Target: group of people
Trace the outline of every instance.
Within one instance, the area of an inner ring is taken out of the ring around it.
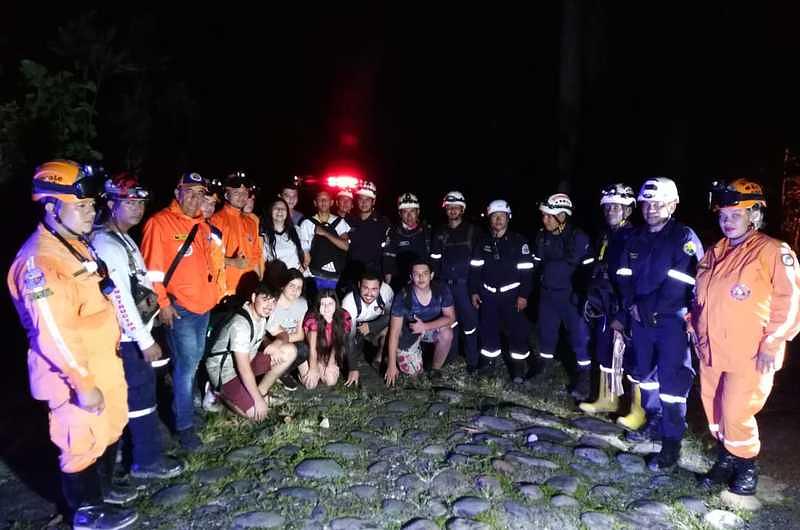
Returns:
[[[465,219],[465,194],[451,190],[442,202],[447,222],[434,230],[422,220],[418,196],[406,192],[397,199],[399,222],[394,224],[374,211],[378,187],[364,180],[357,189],[317,190],[312,216],[298,211],[298,187],[292,182],[267,204],[262,217],[254,213],[255,187],[243,172],[229,175],[222,184],[188,172],[177,180],[172,203],[145,221],[139,246],[128,233],[142,221],[149,192],[135,177],[124,173],[105,180],[100,191],[91,168],[62,159],[40,165],[33,176],[33,200],[42,206],[41,223],[16,256],[8,275],[8,286],[30,341],[28,363],[32,395],[50,405],[50,438],[59,448],[63,490],[75,528],[125,528],[134,522],[137,513],[118,507],[136,498],[136,491],[111,481],[121,436],[130,452],[130,475],[144,479],[175,477],[185,466],[164,454],[159,434],[156,398],[156,369],[171,362],[174,427],[180,445],[189,452],[203,446],[193,422],[200,381],[205,381],[204,408],[226,407],[253,422],[267,418],[276,382],[287,388],[359,384],[361,360],[367,350],[388,384],[423,373],[428,350],[431,378],[461,349],[470,375],[498,375],[497,364],[503,360],[514,383],[550,374],[563,325],[575,361],[572,393],[584,413],[618,413],[626,373],[631,408],[617,419],[632,440],[659,440],[662,448],[647,460],[651,470],[668,470],[677,463],[686,426],[686,402],[695,375],[691,351],[698,355],[703,405],[719,449],[718,460],[701,481],[706,487],[726,483],[735,494],[753,495],[758,480],[755,459],[761,447],[754,415],[764,406],[786,345],[800,329],[800,285],[796,255],[786,244],[762,234],[766,202],[760,185],[747,179],[716,183],[711,195],[724,237],[707,253],[693,231],[673,218],[680,198],[674,181],[666,178],[647,179],[637,195],[631,187],[616,183],[602,190],[599,201],[607,225],[595,242],[572,222],[573,202],[562,192],[551,196],[538,207],[543,228],[530,239],[510,229],[511,205],[496,199],[485,208],[488,230]],[[530,298],[538,299],[536,351],[531,356]],[[636,204],[641,208],[643,224],[633,223]],[[597,367],[597,392],[592,392],[592,366]],[[157,323],[164,337],[161,345],[153,328]]]

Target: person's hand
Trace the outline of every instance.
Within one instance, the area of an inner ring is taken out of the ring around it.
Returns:
[[[248,263],[247,258],[243,255],[237,250],[236,254],[231,258],[227,258],[228,265],[238,269],[244,269],[248,268]]]
[[[303,269],[307,269],[309,266],[311,260],[310,253],[308,252],[304,252],[303,255],[303,261],[302,265]]]
[[[258,398],[254,400],[254,405],[251,413],[251,417],[254,421],[259,422],[263,421],[267,417],[268,411],[268,406],[264,397],[259,396]]]
[[[305,375],[301,377],[301,381],[307,389],[312,389],[316,388],[319,382],[320,378],[320,371],[317,365],[309,366],[309,368]]]
[[[158,343],[154,342],[151,346],[144,350],[142,350],[143,357],[145,361],[150,362],[156,361],[162,357],[162,351]]]
[[[369,328],[368,324],[364,323],[357,327],[357,329],[362,335],[366,335],[369,334]]]
[[[389,363],[387,370],[384,377],[387,387],[391,387],[395,384],[399,371],[395,363]]]
[[[161,307],[159,314],[159,318],[162,324],[170,328],[174,327],[173,326],[174,319],[182,319],[174,307],[170,305],[171,306]]]
[[[633,304],[629,309],[629,311],[632,317],[636,322],[641,323],[641,319],[637,304]]]
[[[324,235],[328,232],[320,225],[315,225],[315,229],[314,231],[315,235]]]
[[[98,387],[94,387],[87,391],[80,391],[76,392],[79,407],[85,411],[99,415],[103,412],[105,405],[103,393]]]
[[[610,324],[611,328],[621,333],[625,333],[625,328],[623,324],[618,319],[614,319]]]
[[[770,355],[763,352],[759,352],[756,359],[756,366],[758,371],[763,374],[768,374],[776,370],[775,360],[775,356]]]
[[[425,322],[423,322],[417,318],[414,322],[410,322],[409,326],[411,330],[414,334],[422,334],[427,330],[427,326]]]
[[[345,383],[345,386],[348,387],[354,385],[358,386],[360,374],[358,370],[353,370],[348,373],[348,377]]]
[[[482,302],[479,294],[473,294],[471,297],[472,305],[477,309],[479,309],[481,302]]]
[[[524,311],[528,304],[527,299],[526,299],[522,297],[518,297],[517,299],[516,306],[517,311],[520,312]]]

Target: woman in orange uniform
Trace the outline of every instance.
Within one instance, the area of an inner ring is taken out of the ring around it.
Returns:
[[[786,342],[794,338],[799,328],[800,284],[797,257],[787,244],[767,236],[759,231],[764,221],[766,202],[760,184],[749,180],[738,179],[728,184],[716,182],[712,192],[712,208],[719,214],[719,225],[725,237],[706,253],[698,267],[696,282],[696,304],[692,312],[697,354],[700,359],[701,393],[710,431],[719,441],[719,457],[709,472],[701,477],[701,483],[708,488],[716,484],[727,484],[731,492],[740,495],[755,495],[758,478],[756,458],[761,448],[755,414],[761,410],[771,391],[774,374],[782,365]]]

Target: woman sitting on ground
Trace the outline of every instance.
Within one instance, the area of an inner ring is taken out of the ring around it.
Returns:
[[[308,361],[301,364],[298,368],[302,382],[306,388],[313,389],[321,382],[328,386],[333,386],[337,383],[341,370],[349,369],[345,387],[358,383],[359,377],[348,346],[348,338],[352,323],[349,313],[340,306],[335,290],[331,289],[324,289],[319,292],[316,305],[306,316],[303,326],[309,351]]]

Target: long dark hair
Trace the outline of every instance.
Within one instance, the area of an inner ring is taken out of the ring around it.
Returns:
[[[329,360],[331,354],[333,351],[337,365],[344,371],[345,350],[347,343],[345,325],[345,311],[340,305],[338,297],[334,289],[323,289],[319,291],[312,313],[311,313],[316,322],[317,327],[316,348],[318,357],[320,364],[326,364]],[[320,301],[325,298],[330,298],[334,300],[336,305],[332,320],[332,333],[330,343],[328,342],[325,331],[327,323],[321,313],[320,308]]]
[[[304,259],[304,254],[301,246],[300,239],[291,217],[291,212],[287,202],[282,198],[276,197],[269,205],[265,213],[263,225],[267,239],[267,243],[271,251],[273,256],[275,256],[276,235],[277,233],[274,226],[272,216],[272,210],[277,203],[282,203],[286,209],[287,213],[287,217],[284,226],[284,231],[295,245],[299,262],[302,266]]]

